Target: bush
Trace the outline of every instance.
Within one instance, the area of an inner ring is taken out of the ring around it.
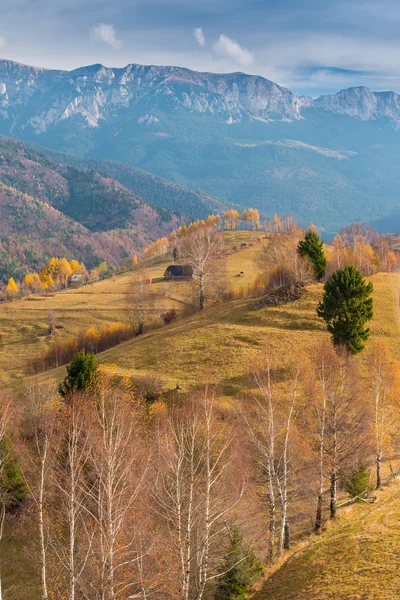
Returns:
[[[364,497],[371,491],[372,487],[370,479],[370,470],[363,461],[359,461],[356,465],[344,479],[344,487],[351,498]]]
[[[177,310],[173,308],[169,310],[162,316],[163,320],[166,325],[171,323],[175,321],[177,319],[178,315]]]
[[[143,400],[147,403],[151,404],[160,400],[163,398],[164,386],[163,380],[156,375],[151,375],[145,376],[137,376],[132,379],[136,394],[139,399]]]

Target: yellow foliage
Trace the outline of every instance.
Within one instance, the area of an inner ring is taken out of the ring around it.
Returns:
[[[5,288],[5,294],[7,298],[14,298],[18,296],[19,294],[19,290],[14,278],[10,278]]]

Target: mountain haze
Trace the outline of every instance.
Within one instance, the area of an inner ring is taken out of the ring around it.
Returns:
[[[96,160],[107,159],[133,166],[215,199],[214,206],[224,207],[230,204],[257,207],[264,214],[291,212],[302,224],[311,221],[331,230],[351,220],[372,220],[397,214],[400,171],[397,159],[400,137],[400,96],[394,92],[374,92],[364,87],[352,88],[316,99],[296,94],[264,78],[240,73],[225,74],[201,73],[182,68],[135,65],[114,69],[97,64],[70,71],[46,70],[3,60],[0,64],[0,132],[5,135],[38,143],[54,150]],[[195,204],[199,200],[199,215],[204,216],[201,198],[193,198]]]

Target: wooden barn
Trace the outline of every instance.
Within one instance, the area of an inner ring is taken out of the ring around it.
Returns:
[[[188,279],[192,278],[193,274],[193,268],[189,265],[171,265],[166,268],[164,275],[164,278],[168,280],[171,279]]]

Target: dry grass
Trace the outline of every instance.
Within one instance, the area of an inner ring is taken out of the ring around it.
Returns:
[[[126,273],[77,289],[71,289],[44,296],[37,296],[0,305],[0,386],[4,388],[12,384],[18,384],[24,376],[28,359],[43,353],[52,342],[48,331],[47,316],[50,309],[55,310],[58,323],[64,325],[57,335],[64,337],[74,336],[92,325],[98,326],[107,323],[113,323],[127,320],[126,299],[132,275]],[[183,281],[166,282],[162,280],[164,270],[171,260],[161,260],[148,265],[149,276],[154,280],[151,289],[153,310],[159,305],[163,311],[171,308],[182,309],[193,295],[190,284]],[[227,272],[231,287],[250,284],[259,272],[253,261],[260,252],[260,246],[255,246],[227,257]],[[229,248],[251,238],[251,233],[247,231],[240,232],[227,232],[225,238],[225,247]],[[246,276],[240,278],[233,277],[243,270]]]
[[[307,544],[301,545],[277,571],[271,574],[268,580],[254,596],[252,600],[334,600],[388,600],[398,598],[400,586],[399,563],[400,531],[400,505],[399,501],[400,481],[396,481],[378,494],[378,502],[372,505],[359,504],[340,512],[336,523],[328,527],[322,535],[315,537]]]
[[[128,376],[149,374],[155,372],[165,380],[170,388],[174,388],[177,382],[187,388],[202,382],[218,383],[223,396],[238,397],[253,384],[250,375],[255,359],[261,356],[267,343],[273,345],[279,354],[286,358],[295,360],[298,356],[312,353],[318,340],[327,336],[323,322],[317,318],[315,309],[322,292],[322,284],[310,286],[306,294],[297,302],[283,306],[252,311],[250,307],[251,300],[238,300],[219,305],[120,345],[99,355],[100,361],[114,365],[117,371]],[[371,277],[374,284],[375,314],[371,327],[373,338],[386,339],[391,347],[394,361],[400,361],[400,345],[397,309],[397,288],[400,284],[400,275],[381,274]],[[59,369],[40,376],[40,380],[60,380],[65,370]]]

